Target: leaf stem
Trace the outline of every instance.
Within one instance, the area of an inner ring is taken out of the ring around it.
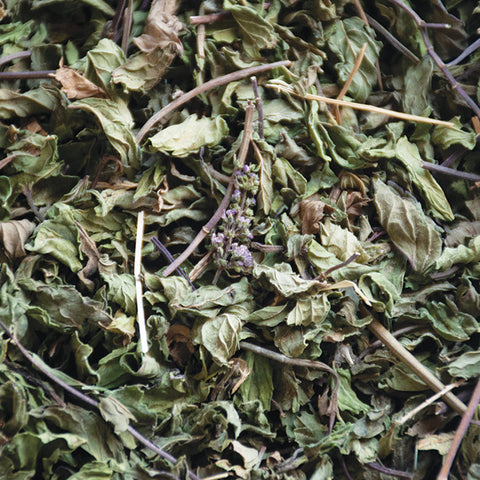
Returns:
[[[354,253],[348,259],[341,263],[333,266],[329,268],[320,274],[316,277],[313,279],[319,281],[326,280],[327,276],[334,271],[344,267],[356,260],[360,255],[359,251]]]
[[[211,80],[189,91],[167,105],[151,117],[140,130],[137,135],[136,139],[139,144],[142,142],[147,132],[155,125],[166,115],[189,101],[196,96],[214,88],[263,72],[279,67],[283,66],[287,67],[291,65],[291,62],[287,60],[261,65],[240,70],[231,73]]]
[[[445,385],[427,368],[412,355],[392,334],[375,319],[367,326],[372,333],[386,345],[388,349],[410,368],[420,378],[433,390],[437,392],[445,389]],[[465,404],[458,399],[452,392],[444,392],[443,398],[455,411],[461,415],[465,412],[467,408]]]
[[[368,21],[369,25],[379,33],[384,36],[387,41],[397,50],[402,54],[411,60],[413,63],[418,64],[421,60],[395,37],[381,24],[377,20],[370,16],[371,15],[366,14]]]
[[[25,50],[27,51],[22,51],[13,53],[8,55],[6,55],[0,58],[0,66],[4,65],[4,64],[12,62],[14,60],[22,58],[26,58],[31,56],[31,51],[29,50]]]
[[[99,402],[86,395],[59,378],[48,370],[43,364],[44,363],[40,361],[30,353],[10,331],[6,325],[0,320],[0,327],[10,339],[26,359],[42,373],[56,384],[68,392],[73,396],[89,405],[98,409]],[[165,459],[173,464],[177,464],[177,459],[173,456],[158,447],[134,428],[128,425],[127,431],[133,435],[138,441]],[[192,480],[200,480],[197,475],[190,471],[188,471],[189,478]]]
[[[258,88],[257,79],[255,76],[251,76],[252,87],[255,98],[255,103],[258,115],[258,132],[260,139],[264,140],[264,124],[263,105],[262,100],[260,96]]]
[[[6,166],[13,160],[17,157],[18,153],[14,153],[0,160],[0,170],[4,168]]]
[[[480,401],[480,378],[477,383],[467,408],[463,415],[455,434],[440,471],[437,477],[437,480],[448,480],[450,470],[456,455],[458,449],[466,432],[475,412]]]
[[[175,261],[174,257],[171,254],[165,245],[155,236],[152,239],[152,243],[158,248],[160,252],[169,263],[171,263]],[[195,287],[189,277],[181,267],[180,267],[175,270],[179,275],[186,279],[190,286],[195,289]]]
[[[449,168],[442,165],[439,165],[427,162],[422,162],[422,167],[428,170],[458,178],[470,181],[476,182],[480,182],[480,175],[466,172],[459,171],[455,169]]]
[[[367,43],[364,43],[361,48],[356,58],[352,69],[346,81],[342,87],[338,95],[337,94],[337,99],[342,100],[345,95],[346,95],[355,75],[359,69],[363,61],[366,51],[367,47]],[[335,104],[334,109],[334,114],[338,124],[340,124],[340,113],[339,106]]]
[[[360,0],[354,0],[354,3],[357,11],[360,17],[363,21],[367,27],[369,27],[369,23],[365,12],[361,4]],[[376,72],[377,76],[377,82],[380,90],[383,90],[383,85],[382,78],[379,61],[378,56],[375,61]],[[369,33],[369,35],[374,41],[374,36]],[[341,98],[340,96],[337,98]]]
[[[38,71],[29,71],[7,72],[0,72],[0,80],[28,79],[47,79],[56,73],[56,70],[40,70]]]
[[[382,474],[400,478],[410,479],[414,479],[414,474],[409,472],[405,472],[400,470],[393,469],[386,467],[383,466],[378,463],[374,462],[371,462],[366,464],[367,467],[371,469],[382,473]]]
[[[459,56],[447,64],[446,65],[448,68],[456,65],[462,61],[467,57],[473,53],[479,48],[480,48],[480,38],[476,40],[464,50],[462,52]]]
[[[246,109],[245,123],[242,140],[239,150],[237,160],[237,167],[232,175],[223,199],[215,212],[209,221],[205,224],[189,246],[184,251],[179,257],[163,271],[163,276],[168,276],[180,266],[193,252],[197,247],[210,232],[218,222],[229,204],[233,193],[233,184],[235,176],[235,172],[243,166],[248,150],[252,133],[253,115],[254,107],[250,102]]]

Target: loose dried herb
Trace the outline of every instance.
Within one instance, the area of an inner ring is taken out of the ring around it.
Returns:
[[[0,3],[0,150],[0,480],[31,478],[72,479],[293,479],[478,478],[480,470],[478,409],[480,365],[480,296],[479,43],[476,39],[480,8],[468,0],[408,4],[400,0],[353,1],[248,1],[104,0],[6,0]]]

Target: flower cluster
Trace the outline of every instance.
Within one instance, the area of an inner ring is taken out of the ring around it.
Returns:
[[[237,272],[243,272],[253,266],[253,259],[247,245],[253,238],[251,228],[254,216],[253,208],[256,203],[255,196],[258,192],[259,182],[257,173],[253,166],[247,164],[241,169],[237,170],[234,175],[233,184],[234,189],[231,200],[230,208],[224,212],[217,232],[211,234],[211,243],[214,253],[214,257],[218,267],[219,271],[228,270],[233,270]]]

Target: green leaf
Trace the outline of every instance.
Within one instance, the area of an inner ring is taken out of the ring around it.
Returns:
[[[177,125],[172,125],[162,130],[149,139],[153,150],[156,151],[169,152],[174,156],[182,158],[194,153],[198,153],[202,147],[213,147],[222,141],[229,131],[227,124],[223,118],[218,116],[214,118],[203,117],[198,119],[198,115],[194,114],[189,116],[186,120]]]
[[[259,176],[259,191],[257,195],[258,204],[265,214],[268,215],[271,209],[273,198],[273,189],[272,166],[276,159],[275,151],[274,148],[264,141],[257,141],[256,144],[259,148],[261,156],[258,160],[260,169]]]
[[[422,168],[423,161],[415,144],[409,142],[406,137],[401,137],[397,143],[396,148],[396,156],[403,164],[407,169],[413,181],[424,197],[428,206],[432,211],[434,216],[446,221],[451,221],[455,218],[446,197],[440,186],[428,170]]]
[[[35,224],[26,219],[21,220],[13,220],[6,222],[0,224],[0,243],[3,247],[3,252],[7,258],[11,261],[18,258],[24,257],[26,254],[24,247],[26,241],[35,228]]]
[[[471,351],[462,354],[452,362],[448,365],[447,370],[451,377],[468,379],[473,378],[478,378],[480,375],[480,351]]]
[[[307,182],[304,176],[297,170],[286,160],[280,157],[281,158],[277,158],[272,168],[272,174],[276,182],[284,187],[291,188],[301,195],[305,193]]]
[[[107,296],[109,300],[116,303],[127,313],[132,315],[136,313],[136,302],[135,279],[132,274],[122,273],[124,274],[103,274],[102,277],[108,285]]]
[[[328,38],[328,45],[331,51],[336,55],[339,60],[335,65],[335,69],[338,74],[338,79],[341,84],[345,83],[351,73],[359,52],[363,44],[367,43],[367,49],[362,63],[359,69],[355,75],[348,91],[357,101],[363,103],[369,95],[373,86],[377,81],[375,64],[377,60],[382,44],[374,39],[375,35],[365,24],[359,17],[349,17],[342,21],[338,20],[333,26],[334,33]]]
[[[466,264],[475,263],[480,260],[480,236],[476,236],[475,238],[471,239],[467,246],[463,245],[460,245],[454,248],[448,247],[444,249],[441,255],[437,260],[435,264],[436,269],[444,271],[456,264]]]
[[[239,316],[229,313],[224,313],[206,321],[198,328],[197,333],[193,340],[195,343],[200,344],[207,349],[217,363],[222,364],[226,364],[230,358],[234,355],[238,348],[238,342],[239,336],[243,323]]]
[[[312,323],[321,324],[326,318],[330,310],[330,303],[326,294],[316,296],[297,300],[294,308],[289,313],[286,320],[287,325],[297,326],[302,325],[306,326]]]
[[[114,16],[115,12],[109,4],[103,0],[80,0],[79,4],[82,3],[97,9],[106,15],[110,17]],[[58,4],[69,3],[76,3],[72,0],[34,0],[32,7],[35,9],[40,8],[49,7],[58,8]]]
[[[253,276],[258,279],[261,285],[269,290],[273,290],[287,298],[292,297],[316,295],[323,289],[321,282],[303,279],[298,275],[293,272],[291,266],[286,263],[279,263],[274,267],[270,267],[266,265],[255,264],[253,271]]]
[[[247,362],[250,373],[242,384],[239,389],[240,394],[244,402],[255,400],[259,400],[266,411],[270,409],[271,400],[274,391],[271,361],[262,356],[256,355],[252,352],[248,351],[245,354],[245,358]]]
[[[390,187],[375,178],[374,183],[375,192],[374,197],[374,202],[381,225],[387,232],[394,245],[405,255],[413,269],[420,272],[426,271],[437,259],[441,252],[442,243],[441,238],[432,220],[424,214],[420,206],[409,199],[403,198]]]
[[[51,255],[68,267],[74,272],[80,271],[83,266],[79,259],[80,255],[79,246],[79,236],[78,229],[74,222],[72,215],[72,211],[65,204],[59,204],[50,209],[48,214],[52,218],[46,220],[39,225],[35,231],[32,240],[24,246],[29,251],[38,253]]]
[[[429,99],[433,69],[433,62],[429,56],[425,56],[421,62],[417,64],[411,64],[404,74],[404,91],[402,97],[402,104],[405,112],[415,115],[423,115],[427,111],[431,110]]]
[[[418,310],[422,319],[428,321],[436,332],[442,337],[450,341],[463,342],[469,340],[471,335],[478,331],[479,325],[477,321],[472,315],[459,311],[458,306],[446,296],[445,302],[431,301]]]
[[[355,414],[366,413],[370,407],[361,401],[351,387],[351,374],[349,370],[345,369],[337,369],[338,379],[339,377],[338,396],[338,408],[342,411],[348,411]]]
[[[61,95],[59,90],[48,85],[44,85],[40,88],[31,90],[25,93],[18,93],[12,90],[0,89],[0,119],[8,119],[14,117],[25,117],[37,114],[47,113],[55,109],[61,103]]]
[[[98,409],[104,420],[112,424],[113,424],[115,433],[119,434],[126,431],[131,420],[135,420],[134,415],[123,405],[116,399],[110,396],[108,397],[102,397],[98,404]]]
[[[234,5],[232,1],[226,0],[224,3],[224,8],[232,13],[234,19],[238,26],[239,32],[242,38],[242,46],[248,56],[254,59],[258,59],[261,57],[260,50],[267,49],[271,49],[275,47],[277,40],[273,26],[258,13],[253,7],[244,5]]]
[[[476,136],[474,132],[462,130],[463,127],[458,117],[452,119],[455,127],[448,127],[441,125],[435,126],[431,139],[434,144],[445,150],[454,145],[460,145],[469,150],[472,150],[476,144]]]
[[[384,311],[389,317],[393,313],[396,301],[400,298],[401,291],[389,280],[389,275],[380,272],[373,272],[362,275],[359,281],[359,287],[368,298],[373,299],[372,303],[375,310],[378,311]]]
[[[334,254],[340,261],[344,261],[351,257],[354,253],[359,253],[358,261],[361,263],[367,261],[368,257],[356,236],[348,230],[334,223],[328,219],[327,219],[321,223],[321,232],[320,236],[321,240],[321,245],[328,251]]]
[[[85,98],[72,104],[69,108],[86,110],[94,114],[100,123],[105,134],[112,146],[120,156],[122,163],[125,167],[130,167],[138,169],[140,158],[140,151],[132,131],[133,121],[130,113],[124,109],[121,109],[117,103],[109,99],[93,98]]]
[[[85,75],[86,78],[113,96],[119,97],[109,84],[112,76],[112,70],[124,63],[126,59],[123,51],[116,43],[109,39],[103,37],[94,48],[88,51],[86,56]]]
[[[127,91],[149,91],[162,80],[176,56],[182,53],[183,47],[178,35],[183,26],[174,14],[178,6],[177,2],[163,2],[157,1],[152,3],[142,35],[133,40],[140,53],[129,58],[127,62],[113,71],[112,78],[115,83],[121,83]]]

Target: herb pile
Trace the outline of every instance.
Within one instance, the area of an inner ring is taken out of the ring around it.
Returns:
[[[480,424],[475,420],[465,429],[478,403],[480,286],[480,156],[478,152],[480,51],[477,38],[480,8],[468,0],[404,3],[394,0],[332,2],[328,0],[219,1],[131,0],[3,0],[0,4],[0,148],[0,359],[0,479],[306,479],[342,479],[435,478],[446,459],[440,478],[480,479]],[[148,352],[140,342],[137,317],[145,315]],[[141,275],[134,276],[135,243],[142,245]],[[463,438],[455,463],[449,448]],[[143,297],[137,302],[137,285],[143,286]]]

